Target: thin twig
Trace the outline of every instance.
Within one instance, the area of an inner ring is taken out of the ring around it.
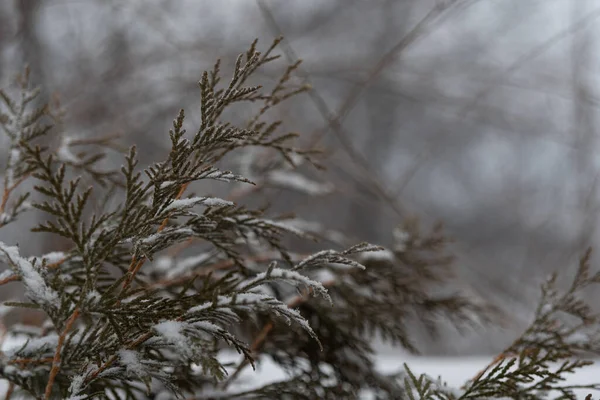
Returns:
[[[48,400],[50,399],[54,382],[57,375],[60,369],[61,353],[62,347],[68,333],[71,328],[78,317],[80,312],[78,307],[76,308],[67,321],[64,329],[62,333],[59,338],[56,350],[54,356],[49,378],[46,388],[45,393],[45,399]]]
[[[23,182],[29,177],[29,173],[16,181],[12,186],[6,187],[4,188],[1,201],[0,204],[0,215],[1,215],[5,212],[8,201],[13,191]],[[4,224],[0,222],[0,228],[4,226]]]
[[[12,395],[14,391],[15,387],[14,383],[10,382],[8,386],[7,391],[5,395],[5,400],[9,400]]]
[[[54,359],[53,357],[48,357],[44,358],[29,358],[13,359],[6,362],[10,365],[17,365],[38,364],[43,364],[52,363]]]
[[[8,277],[3,279],[0,279],[0,285],[3,285],[7,283],[20,280],[20,276],[16,275],[12,275]]]
[[[480,371],[479,371],[475,377],[471,379],[472,382],[476,382],[492,367],[500,362],[506,358],[506,354],[503,352],[499,354],[488,364],[487,366]]]
[[[128,271],[128,276],[124,283],[120,293],[121,296],[127,289],[133,281],[137,273],[141,268],[146,260],[145,256],[138,259],[134,256],[130,264]],[[181,187],[175,199],[180,199],[189,185],[189,183],[184,183]],[[156,232],[161,232],[166,226],[168,222],[169,216],[163,220],[163,221]]]
[[[357,86],[346,99],[336,114],[332,113],[324,99],[316,90],[308,91],[309,95],[328,124],[325,129],[313,133],[311,140],[311,146],[316,146],[326,132],[331,128],[346,152],[352,159],[359,166],[371,177],[370,183],[376,193],[389,204],[398,215],[402,216],[406,214],[405,210],[385,188],[373,171],[369,163],[354,147],[343,131],[342,122],[346,115],[351,111],[363,92],[387,66],[395,60],[400,52],[404,50],[415,42],[429,26],[430,22],[441,15],[447,8],[438,4],[429,11],[413,28],[410,32],[406,35],[381,58],[370,71],[363,83]],[[268,22],[279,35],[283,33],[272,13],[263,0],[257,0],[258,5],[265,18]],[[282,45],[289,62],[295,62],[299,59],[287,40]],[[304,72],[304,82],[310,85],[308,75]]]

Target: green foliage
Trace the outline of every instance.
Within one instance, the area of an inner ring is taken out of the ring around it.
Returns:
[[[296,168],[306,162],[318,167],[316,150],[298,148],[293,133],[279,133],[283,122],[266,120],[271,108],[309,88],[294,84],[293,74],[299,64],[288,65],[270,90],[249,83],[256,70],[278,58],[272,54],[280,39],[261,54],[255,44],[237,59],[229,84],[221,85],[220,62],[200,79],[200,125],[191,136],[185,131],[185,112],[180,110],[169,133],[171,149],[165,159],[140,170],[135,146],[127,151],[121,169],[105,169],[106,152],[118,147],[111,138],[77,139],[68,135],[62,121],[64,111],[57,105],[31,109],[40,91],[29,87],[28,72],[17,78],[17,88],[0,92],[4,106],[0,111],[0,121],[9,143],[0,214],[0,229],[14,223],[22,213],[35,208],[50,218],[34,226],[31,231],[59,236],[70,242],[70,249],[26,258],[17,247],[0,242],[0,262],[10,268],[0,276],[0,285],[21,283],[28,301],[5,302],[5,306],[42,312],[46,320],[38,327],[11,327],[6,335],[22,343],[0,355],[0,376],[10,382],[10,390],[27,398],[134,399],[164,396],[183,398],[267,398],[332,399],[355,398],[369,390],[377,399],[458,399],[506,396],[528,400],[554,389],[572,399],[572,387],[561,386],[561,377],[589,363],[570,359],[579,351],[596,352],[598,339],[587,332],[598,323],[597,317],[576,297],[579,291],[600,279],[590,275],[587,255],[570,289],[561,298],[554,289],[554,277],[544,286],[542,302],[532,326],[502,356],[458,393],[425,376],[417,377],[408,368],[390,377],[376,371],[371,339],[375,334],[417,353],[408,328],[418,321],[435,335],[439,317],[447,318],[461,328],[492,322],[498,311],[461,294],[437,294],[452,278],[452,259],[446,252],[447,241],[440,226],[423,235],[416,220],[409,220],[396,230],[391,251],[365,243],[351,246],[340,234],[300,219],[268,217],[268,210],[246,207],[238,192],[229,199],[190,193],[199,183],[213,181],[259,188],[275,184],[312,195],[327,193],[330,185],[305,178]],[[288,379],[249,389],[236,388],[240,372],[268,356],[288,373]],[[288,236],[312,239],[323,235],[338,246],[336,250],[323,250],[307,256],[292,252]],[[239,104],[256,111],[244,127],[223,121],[226,108]],[[223,169],[233,153],[244,174]],[[558,325],[557,313],[568,314],[580,322],[569,325]],[[226,363],[222,356],[233,350],[242,355],[239,363]],[[30,195],[21,184],[34,179],[35,194]],[[59,138],[59,146],[42,145],[51,135]],[[570,340],[583,331],[585,340]],[[548,363],[563,362],[557,369]]]
[[[592,364],[592,360],[585,358],[600,353],[600,315],[592,312],[589,306],[579,299],[583,290],[600,283],[600,272],[590,274],[590,249],[581,259],[572,282],[563,293],[557,287],[557,274],[551,275],[541,288],[541,300],[536,310],[533,322],[518,338],[473,379],[467,383],[460,394],[456,394],[423,375],[417,378],[406,365],[406,386],[414,389],[417,394],[416,399],[437,399],[452,400],[494,398],[526,399],[530,400],[551,398],[577,400],[576,389],[600,390],[600,383],[592,383],[585,385],[568,385],[564,382],[567,375]]]

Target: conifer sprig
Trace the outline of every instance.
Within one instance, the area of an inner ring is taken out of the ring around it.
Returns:
[[[29,127],[48,113],[45,108],[29,116],[24,110],[32,98],[22,85],[22,103],[13,102],[3,91],[3,99],[12,115],[1,118],[11,141],[11,156],[8,161],[3,216],[11,194],[21,179],[37,179],[35,189],[42,200],[31,204],[53,218],[34,227],[33,231],[59,235],[73,243],[70,252],[60,254],[61,263],[50,269],[45,257],[25,259],[17,247],[1,244],[3,260],[27,288],[28,303],[8,303],[14,306],[41,308],[50,318],[48,327],[9,355],[6,365],[29,365],[33,370],[26,374],[4,368],[3,375],[23,391],[36,397],[89,398],[114,391],[128,398],[135,398],[140,379],[150,393],[152,381],[159,381],[179,396],[183,389],[173,384],[177,377],[167,375],[165,368],[178,368],[189,380],[195,373],[194,365],[199,365],[206,376],[193,385],[197,389],[211,379],[224,379],[224,369],[214,347],[217,342],[231,346],[252,361],[248,347],[229,330],[233,324],[242,322],[241,315],[259,311],[273,314],[298,324],[318,341],[310,326],[299,312],[261,288],[273,280],[309,287],[327,297],[327,292],[321,283],[300,273],[312,262],[286,266],[291,259],[280,242],[283,234],[301,232],[276,220],[263,217],[261,211],[248,210],[229,201],[208,196],[185,197],[185,191],[192,184],[201,180],[251,182],[241,176],[214,165],[234,149],[251,146],[270,148],[285,158],[303,153],[285,144],[295,136],[287,134],[272,140],[273,129],[258,131],[235,127],[219,121],[223,110],[233,103],[261,100],[276,103],[274,93],[282,90],[289,77],[289,68],[271,95],[259,93],[260,87],[244,85],[253,71],[276,57],[258,54],[254,43],[245,55],[238,58],[230,85],[217,89],[219,68],[218,62],[209,78],[205,73],[201,82],[201,127],[189,140],[184,129],[184,111],[179,113],[170,132],[171,151],[165,161],[153,164],[144,171],[146,179],[138,171],[135,147],[130,150],[122,170],[124,202],[114,208],[91,212],[88,204],[93,193],[103,187],[83,187],[80,177],[70,177],[82,164],[91,165],[103,158],[98,155],[86,160],[72,158],[63,144],[56,150],[35,144],[38,133]],[[212,247],[217,258],[234,260],[230,270],[220,277],[206,276],[202,285],[194,286],[192,279],[177,297],[171,298],[168,291],[147,288],[144,284],[146,277],[142,265],[153,261],[156,254],[190,238],[200,239]],[[264,272],[249,276],[239,246],[250,237],[276,250],[283,264],[276,268],[277,259],[270,261]],[[18,200],[3,224],[10,222],[17,216],[22,200]],[[357,264],[340,252],[336,262]],[[105,184],[100,175],[90,174],[100,184]],[[115,268],[123,274],[115,276]]]

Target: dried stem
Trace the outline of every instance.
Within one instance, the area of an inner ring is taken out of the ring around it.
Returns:
[[[29,173],[16,181],[12,186],[6,187],[4,188],[2,196],[2,199],[0,203],[0,215],[1,215],[5,212],[10,196],[15,189],[24,181],[29,177]],[[0,223],[0,227],[1,229],[4,225],[1,221]]]
[[[134,279],[136,274],[141,268],[145,262],[146,258],[142,256],[139,260],[134,256],[130,264],[128,272],[128,277],[125,281],[121,290],[121,295],[125,292],[130,285]],[[189,183],[184,183],[181,187],[178,194],[177,193],[176,199],[180,199],[189,185]],[[160,232],[166,227],[169,218],[167,216],[163,221],[156,232]]]
[[[67,321],[64,329],[62,333],[59,338],[56,350],[54,356],[49,378],[45,391],[45,399],[49,400],[52,392],[52,388],[56,377],[60,369],[61,353],[62,347],[68,333],[71,328],[78,317],[80,312],[78,307],[76,308]]]
[[[3,285],[7,283],[20,280],[20,277],[17,275],[13,275],[3,279],[0,279],[0,285]]]
[[[7,391],[5,395],[5,400],[9,400],[11,397],[14,391],[15,387],[14,383],[10,382],[8,386]]]

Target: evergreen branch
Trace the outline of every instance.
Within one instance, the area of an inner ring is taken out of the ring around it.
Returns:
[[[588,249],[581,258],[575,276],[567,290],[561,295],[555,288],[556,274],[551,275],[542,286],[542,295],[535,313],[534,321],[518,338],[465,385],[465,392],[459,399],[476,398],[483,395],[500,394],[513,397],[518,395],[543,393],[552,390],[560,391],[567,398],[575,398],[572,389],[579,388],[600,389],[600,385],[561,385],[562,375],[570,373],[593,363],[584,359],[571,362],[570,359],[577,356],[580,351],[591,351],[598,355],[600,351],[600,330],[597,326],[594,331],[587,333],[590,327],[598,324],[599,316],[592,313],[590,308],[577,298],[578,292],[594,284],[600,283],[600,273],[590,274],[591,249]],[[581,321],[569,327],[558,319],[560,313],[572,316]],[[553,371],[547,366],[546,362],[563,363]],[[576,339],[577,335],[583,335],[585,340]],[[534,376],[540,379],[532,383]]]
[[[28,104],[40,93],[21,80],[21,98],[0,91],[0,123],[10,141],[0,226],[12,221],[29,208],[26,194],[13,198],[23,180],[33,176],[41,201],[31,204],[51,217],[33,230],[69,238],[72,249],[24,258],[17,247],[0,243],[0,258],[11,270],[0,277],[0,284],[19,280],[25,287],[29,302],[9,302],[5,305],[37,310],[47,319],[35,330],[4,329],[24,342],[2,355],[0,374],[16,389],[37,398],[139,398],[155,396],[206,398],[218,387],[231,389],[243,368],[268,355],[284,370],[293,373],[285,380],[245,391],[222,393],[223,398],[272,398],[283,394],[296,398],[355,398],[366,388],[382,399],[414,397],[453,400],[458,398],[426,376],[417,377],[406,367],[402,373],[387,377],[375,371],[371,338],[375,333],[418,353],[407,328],[413,320],[422,322],[432,334],[438,333],[434,318],[445,317],[459,327],[492,321],[496,310],[463,294],[432,295],[453,278],[452,258],[446,252],[447,239],[438,227],[423,235],[414,220],[395,230],[390,250],[362,243],[343,251],[323,250],[301,257],[290,249],[286,234],[303,239],[332,238],[330,242],[346,246],[344,236],[303,220],[269,216],[269,211],[236,205],[233,201],[270,187],[282,187],[312,196],[330,193],[331,186],[301,173],[300,166],[318,166],[315,150],[295,147],[296,133],[279,133],[283,122],[263,120],[268,110],[309,88],[293,81],[301,63],[293,61],[269,89],[251,83],[250,78],[261,66],[278,58],[272,54],[281,37],[263,53],[257,52],[256,41],[237,58],[230,81],[221,85],[220,62],[200,78],[200,124],[192,135],[186,135],[183,109],[177,115],[169,132],[171,150],[166,158],[140,170],[135,146],[130,148],[119,174],[94,167],[104,156],[104,149],[118,149],[110,137],[98,139],[73,138],[63,128],[63,109],[33,108]],[[463,398],[503,393],[526,398],[555,389],[568,399],[574,385],[560,385],[559,378],[587,365],[585,360],[567,360],[564,355],[599,349],[600,341],[586,331],[600,321],[575,294],[598,278],[590,274],[586,259],[580,266],[570,292],[564,298],[553,295],[551,280],[542,290],[547,301],[527,335],[476,377]],[[241,184],[223,199],[203,194],[183,196],[193,183],[207,180]],[[257,109],[244,127],[222,120],[228,107],[242,103]],[[48,116],[55,123],[61,143],[56,150],[36,145],[35,140],[51,131],[42,121]],[[221,355],[227,347],[243,356],[229,377]],[[572,325],[562,324],[547,311],[568,313],[578,321]],[[230,161],[241,170],[240,174],[220,168]],[[555,360],[563,362],[554,370],[543,364]],[[98,202],[90,207],[92,185]]]

